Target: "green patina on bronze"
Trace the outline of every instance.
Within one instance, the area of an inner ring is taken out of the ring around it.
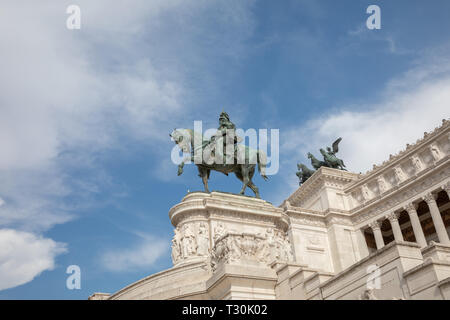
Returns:
[[[345,166],[343,160],[336,157],[336,153],[338,153],[338,146],[342,138],[338,138],[332,145],[332,147],[327,147],[326,150],[322,148],[319,150],[323,157],[323,161],[317,159],[312,153],[308,152],[307,157],[311,160],[311,164],[314,169],[318,170],[322,166],[346,171]],[[306,165],[299,163],[297,167],[299,171],[295,174],[299,177],[299,185],[303,184],[315,171],[308,168]]]
[[[209,193],[208,182],[211,170],[217,171],[227,175],[232,172],[244,183],[239,194],[244,194],[246,187],[249,187],[255,193],[255,197],[260,198],[259,191],[255,184],[251,181],[258,164],[258,169],[262,177],[266,180],[265,170],[267,162],[265,153],[257,149],[256,150],[242,144],[238,144],[242,139],[235,134],[235,125],[231,122],[228,114],[223,111],[219,118],[219,127],[217,133],[209,139],[204,138],[200,133],[195,132],[191,129],[175,129],[170,135],[176,144],[185,152],[190,152],[189,160],[196,164],[204,185],[205,191]],[[216,151],[218,159],[223,158],[222,164],[207,160],[216,156]],[[185,159],[178,167],[178,175],[182,175]],[[227,144],[233,146],[233,151],[227,153],[226,149]],[[223,142],[223,152],[218,148]]]

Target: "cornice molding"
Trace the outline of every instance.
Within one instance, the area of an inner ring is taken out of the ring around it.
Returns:
[[[362,176],[359,174],[341,170],[324,167],[321,167],[287,199],[291,204],[297,207],[301,207],[303,203],[304,203],[310,199],[311,195],[316,193],[323,187],[328,187],[335,188],[340,190],[344,190],[348,184],[357,180]]]
[[[414,202],[422,199],[424,192],[431,189],[440,189],[446,181],[450,175],[450,160],[445,163],[442,163],[440,167],[435,170],[428,172],[428,174],[414,180],[398,188],[393,192],[385,196],[375,198],[368,203],[359,206],[350,211],[350,214],[354,223],[359,224],[364,221],[369,220],[374,217],[378,216],[391,210],[399,210],[404,209],[409,212],[411,209],[408,205]]]

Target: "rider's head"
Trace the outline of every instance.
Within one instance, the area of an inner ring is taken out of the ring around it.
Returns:
[[[222,111],[221,115],[220,113],[219,122],[222,123],[228,121],[229,123],[230,119],[229,116],[226,112]]]

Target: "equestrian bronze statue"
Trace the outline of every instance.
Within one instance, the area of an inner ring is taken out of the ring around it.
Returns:
[[[311,165],[316,170],[311,170],[305,165],[300,163],[296,165],[299,171],[295,174],[299,177],[299,185],[303,184],[313,173],[321,167],[327,167],[346,171],[344,163],[342,159],[337,158],[336,154],[339,150],[338,146],[342,139],[343,138],[338,138],[332,145],[332,147],[327,147],[326,150],[322,148],[319,150],[323,157],[323,161],[316,158],[312,153],[308,152],[307,156],[311,161]]]
[[[203,182],[205,191],[209,193],[208,182],[211,170],[217,171],[227,175],[233,172],[243,184],[239,194],[244,194],[247,186],[254,192],[256,198],[260,198],[259,190],[252,181],[256,166],[264,180],[268,179],[265,172],[267,161],[266,155],[262,150],[254,149],[244,145],[240,144],[241,138],[236,136],[235,127],[226,112],[222,112],[219,119],[219,127],[216,134],[211,137],[211,139],[206,139],[202,134],[191,129],[174,129],[170,136],[173,140],[184,153],[190,153],[190,156],[184,159],[178,167],[178,175],[182,175],[184,164],[188,159],[196,165]]]

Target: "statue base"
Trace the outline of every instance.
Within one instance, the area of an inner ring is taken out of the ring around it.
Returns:
[[[273,266],[293,262],[292,248],[287,233],[289,224],[287,216],[281,208],[276,208],[269,202],[251,197],[219,192],[206,193],[202,192],[193,192],[186,195],[181,202],[170,209],[169,217],[175,229],[172,244],[173,267],[143,279],[123,289],[108,298],[113,299],[276,299],[275,287],[277,283],[277,270]]]

